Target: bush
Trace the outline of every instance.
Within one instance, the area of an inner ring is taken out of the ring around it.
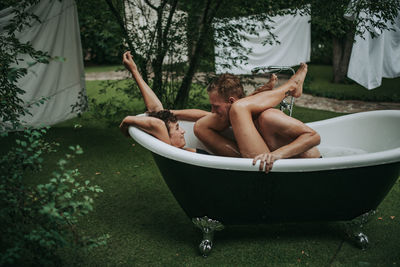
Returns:
[[[60,263],[61,259],[57,255],[58,250],[63,247],[80,248],[88,249],[106,244],[107,234],[97,238],[81,236],[76,226],[79,217],[83,216],[93,209],[93,197],[102,191],[97,185],[91,185],[88,181],[80,182],[81,178],[78,169],[67,169],[66,165],[75,155],[84,153],[79,145],[70,147],[73,153],[67,155],[58,161],[58,171],[53,172],[51,179],[47,183],[34,186],[27,186],[26,181],[30,174],[41,170],[43,161],[42,154],[48,152],[54,152],[58,143],[48,143],[43,140],[43,135],[47,133],[45,128],[38,130],[26,130],[15,140],[16,145],[0,158],[1,179],[0,188],[0,218],[2,225],[0,232],[1,237],[0,265],[52,265]]]
[[[71,170],[65,168],[69,160],[73,158],[75,154],[83,154],[82,149],[78,146],[70,147],[74,154],[67,154],[64,159],[58,161],[58,171],[53,172],[52,176],[48,183],[35,186],[25,186],[26,181],[32,171],[36,172],[41,170],[43,159],[42,154],[48,152],[55,152],[56,143],[48,143],[43,140],[46,129],[38,130],[25,130],[23,134],[15,140],[16,145],[0,158],[1,179],[0,188],[0,218],[2,225],[0,232],[2,236],[0,258],[0,265],[9,264],[49,265],[61,262],[56,253],[61,247],[88,248],[96,247],[104,244],[108,236],[104,235],[98,238],[91,238],[80,236],[76,226],[79,217],[84,215],[92,210],[93,198],[89,195],[95,195],[102,191],[99,187],[90,185],[89,181],[85,181],[82,185],[79,181],[80,174],[77,169]]]
[[[83,248],[88,249],[105,244],[107,234],[97,238],[83,237],[76,226],[78,219],[92,210],[93,197],[102,190],[97,186],[93,186],[87,181],[82,184],[79,171],[66,169],[66,164],[77,154],[84,153],[79,146],[70,147],[74,153],[68,154],[58,161],[58,170],[53,173],[51,178],[47,183],[29,187],[27,183],[32,173],[40,171],[43,161],[42,154],[53,152],[58,144],[45,142],[43,137],[48,129],[29,129],[22,132],[15,132],[11,139],[15,139],[15,145],[8,149],[2,149],[0,156],[0,219],[2,223],[0,231],[1,240],[0,245],[0,265],[30,265],[39,266],[57,264],[62,260],[56,255],[61,247]],[[0,53],[1,57],[0,72],[0,139],[7,138],[7,131],[14,131],[23,128],[20,121],[21,116],[30,113],[21,97],[26,92],[18,87],[17,80],[28,73],[29,68],[38,63],[46,64],[58,57],[52,58],[48,53],[35,50],[29,42],[21,43],[17,38],[16,33],[30,27],[32,21],[39,21],[38,17],[30,12],[32,6],[37,4],[40,0],[7,0],[6,2],[13,10],[15,17],[6,25],[0,33]],[[86,100],[81,96],[77,104],[70,107],[76,111]],[[45,99],[33,104],[41,105]],[[28,62],[23,58],[30,58]]]
[[[147,111],[143,102],[143,98],[137,85],[131,78],[127,80],[111,80],[99,82],[95,81],[87,83],[88,87],[88,91],[92,91],[98,93],[97,97],[92,97],[89,101],[90,105],[89,108],[92,115],[90,119],[105,121],[109,127],[117,127],[123,118],[128,115],[133,115]],[[210,110],[210,105],[208,101],[208,96],[204,85],[193,83],[189,95],[188,108],[197,108],[206,110]],[[177,91],[178,83],[171,83],[171,85],[176,87],[170,91]],[[169,101],[165,99],[163,103],[165,108],[171,108],[164,104]]]

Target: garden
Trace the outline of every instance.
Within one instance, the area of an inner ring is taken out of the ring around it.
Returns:
[[[213,251],[208,257],[202,257],[197,250],[202,235],[178,204],[165,182],[150,152],[131,138],[127,138],[120,133],[119,125],[124,116],[146,112],[137,87],[131,79],[124,80],[85,81],[88,109],[73,118],[47,128],[2,132],[0,140],[2,182],[0,190],[1,202],[0,218],[2,222],[1,265],[8,266],[238,266],[393,266],[400,264],[399,222],[400,184],[398,179],[364,228],[370,240],[369,248],[362,250],[348,238],[343,222],[321,222],[228,226],[222,231],[216,233]],[[375,102],[400,102],[400,78],[383,79],[381,87],[375,90],[367,90],[349,79],[341,83],[334,83],[332,63],[325,56],[311,60],[303,93],[341,100],[357,100]],[[177,70],[171,77],[177,85],[156,80],[157,72],[148,76],[150,85],[158,88],[160,98],[172,105],[211,110],[204,83],[190,82],[186,98],[179,100],[180,77],[190,77],[189,66],[168,66]],[[97,30],[88,26],[96,23],[94,19],[97,15],[92,9],[81,23],[86,25],[86,32],[82,29],[82,42],[84,53],[91,47],[97,56],[85,62],[85,73],[120,71],[120,50],[106,49],[100,54],[100,43],[89,43]],[[18,114],[25,112],[13,91],[18,90],[15,77],[22,77],[29,71],[22,68],[16,71],[2,65],[2,103],[0,117],[18,125]],[[12,63],[16,56],[12,52],[30,54],[37,62],[46,63],[54,59],[43,53],[19,46],[11,34],[7,40],[13,49],[7,51],[5,42],[1,43],[3,62]],[[294,105],[293,117],[306,123],[342,116],[346,113],[310,109]],[[206,47],[203,51],[194,52],[192,58],[204,56],[196,63],[199,70],[214,75],[210,49]],[[113,46],[110,39],[103,36],[102,47]],[[84,9],[89,2],[77,1],[78,9]],[[162,93],[174,87],[173,98]],[[102,30],[117,31],[117,23]],[[115,5],[119,1],[104,1],[101,5]],[[138,59],[139,64],[157,64]],[[189,5],[191,11],[196,10],[196,4]],[[159,70],[162,78],[166,70]],[[245,12],[254,12],[254,6]]]

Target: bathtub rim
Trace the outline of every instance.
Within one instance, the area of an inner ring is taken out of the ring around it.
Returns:
[[[252,159],[246,158],[235,158],[211,155],[198,154],[174,147],[165,143],[135,127],[129,126],[129,132],[131,137],[144,147],[152,152],[167,158],[193,165],[209,168],[244,171],[259,171],[259,162],[253,166]],[[343,169],[371,166],[399,162],[400,160],[400,147],[377,152],[369,153],[364,154],[316,159],[282,159],[275,162],[271,172],[304,172],[328,170]],[[396,116],[400,117],[400,110],[384,110],[382,111],[373,111],[351,114],[314,122],[306,124],[312,127],[318,127],[336,121],[346,120],[363,116],[374,114]]]

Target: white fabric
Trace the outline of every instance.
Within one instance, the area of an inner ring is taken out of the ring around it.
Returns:
[[[18,81],[18,86],[27,92],[21,96],[29,110],[33,116],[27,115],[21,118],[23,125],[35,127],[50,125],[75,117],[77,113],[72,113],[72,106],[80,102],[80,111],[86,107],[86,97],[83,60],[77,10],[74,0],[52,1],[41,0],[36,6],[32,7],[32,12],[38,16],[42,23],[35,21],[31,27],[24,30],[16,35],[22,43],[31,42],[35,49],[48,52],[53,57],[60,57],[65,58],[65,63],[58,60],[53,60],[48,64],[37,64],[29,68],[27,75]],[[0,31],[13,17],[10,9],[0,10]],[[45,103],[39,106],[29,104],[34,103],[44,97],[49,98]],[[32,59],[25,57],[23,63],[32,62]]]
[[[311,35],[310,16],[300,16],[299,13],[295,15],[276,16],[271,19],[275,22],[271,26],[275,27],[272,31],[277,37],[281,44],[269,45],[270,44],[263,45],[262,42],[268,35],[268,31],[264,29],[260,29],[259,36],[251,35],[244,32],[239,33],[248,39],[241,42],[242,47],[252,47],[252,53],[248,55],[248,59],[247,63],[242,63],[237,67],[233,66],[232,61],[226,58],[218,56],[224,47],[220,46],[215,46],[215,65],[217,73],[223,73],[227,72],[235,74],[251,74],[251,70],[256,67],[276,65],[281,66],[293,66],[298,65],[302,62],[306,62],[310,61],[311,43]],[[239,20],[232,20],[228,23],[237,24]],[[227,64],[231,66],[229,69],[222,65]],[[215,24],[214,27],[221,27],[222,25]]]
[[[395,21],[396,23],[388,26],[395,28],[397,31],[380,30],[376,30],[378,37],[372,38],[369,32],[365,32],[363,36],[356,36],[353,46],[347,76],[361,85],[370,90],[378,87],[381,85],[382,77],[387,78],[391,78],[400,77],[400,12]]]

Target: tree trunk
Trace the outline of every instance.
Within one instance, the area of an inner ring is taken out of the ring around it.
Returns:
[[[142,57],[142,56],[137,54],[132,44],[132,41],[125,26],[125,24],[124,20],[121,15],[118,8],[116,8],[112,2],[112,0],[105,0],[110,10],[116,19],[119,25],[123,35],[124,36],[130,51],[137,64],[142,76],[144,81],[148,84],[148,79],[147,62],[149,62]]]
[[[162,65],[164,56],[163,53],[163,45],[162,47],[163,41],[162,43],[163,32],[162,23],[164,7],[165,7],[166,1],[163,1],[157,9],[156,8],[157,14],[157,21],[156,25],[157,35],[156,33],[157,44],[156,49],[157,53],[155,58],[152,64],[154,74],[153,83],[152,87],[155,94],[160,98],[161,98],[162,81]]]
[[[199,27],[199,32],[198,39],[193,41],[192,46],[193,52],[190,58],[189,67],[184,77],[176,97],[174,103],[174,107],[177,109],[182,109],[186,107],[188,101],[189,93],[193,77],[198,66],[203,49],[204,45],[205,39],[211,27],[211,23],[223,1],[217,1],[215,8],[211,8],[212,0],[208,0],[204,9],[202,17],[202,21]]]
[[[180,87],[174,103],[174,107],[177,109],[182,109],[186,107],[188,101],[189,93],[189,92],[194,74],[199,62],[203,46],[203,40],[201,40],[197,45],[194,53],[190,60],[189,68],[184,77]]]
[[[336,37],[333,37],[333,83],[343,83],[347,74],[354,38],[354,31],[349,31],[342,40]]]
[[[153,90],[155,93],[161,100],[163,103],[163,91],[162,93],[163,85],[163,80],[162,82],[163,74],[163,62],[165,57],[168,50],[168,34],[169,34],[173,16],[175,12],[177,5],[177,0],[172,3],[168,17],[166,25],[164,29],[162,24],[164,8],[166,7],[167,1],[163,1],[157,9],[157,25],[156,23],[157,31],[157,52],[155,60],[152,63],[154,73],[153,86]]]
[[[154,92],[161,100],[162,102],[162,65],[164,57],[165,56],[159,55],[158,54],[155,60],[154,60],[152,65],[154,74],[153,83],[152,87]]]

